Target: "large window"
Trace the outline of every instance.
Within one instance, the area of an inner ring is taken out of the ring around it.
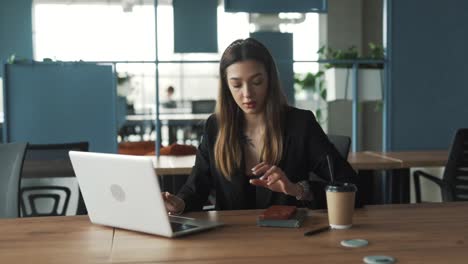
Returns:
[[[127,81],[120,83],[117,88],[118,95],[124,97],[136,114],[154,113],[156,102],[155,82],[156,60],[154,1],[148,0],[131,1],[111,0],[72,0],[68,1],[52,0],[33,0],[33,22],[34,60],[49,58],[56,61],[86,61],[115,63],[116,70],[120,78],[127,78]],[[253,28],[249,23],[249,15],[245,13],[226,13],[223,6],[218,6],[218,53],[186,54],[174,53],[173,11],[170,1],[159,1],[157,12],[158,26],[158,45],[159,97],[162,104],[167,98],[166,88],[170,86],[174,87],[173,99],[179,102],[182,107],[186,107],[187,99],[216,99],[218,82],[218,63],[179,63],[166,61],[218,61],[225,48],[235,39],[247,38]],[[279,26],[280,31],[293,33],[294,47],[293,55],[295,60],[316,60],[318,47],[318,14],[306,14],[305,20],[298,24],[287,24]],[[314,72],[318,70],[317,63],[294,63],[294,71],[298,73]]]
[[[42,0],[34,0],[33,28],[34,34],[34,52],[36,61],[46,58],[63,61],[105,61],[109,62],[116,61],[142,61],[153,62],[155,58],[155,37],[154,6],[147,1],[143,1],[126,11],[120,1],[88,0],[77,0],[64,3],[60,1]],[[118,63],[115,68],[121,76],[131,76],[131,81],[123,87],[118,87],[119,95],[127,97],[127,101],[138,111],[143,112],[155,105],[155,63],[142,63],[122,64]]]
[[[136,5],[131,12],[124,12],[122,6],[117,4],[106,4],[97,2],[96,4],[85,4],[78,1],[74,4],[41,4],[42,1],[36,1],[34,8],[34,47],[35,59],[40,60],[47,58],[66,61],[75,61],[82,60],[86,61],[155,60],[154,15],[154,8],[150,5]]]
[[[43,0],[35,0],[34,11],[34,42],[35,60],[42,60],[46,58],[64,61],[150,61],[155,61],[155,50],[154,7],[152,3],[134,5],[131,11],[124,12],[121,2],[97,0],[96,1],[84,0],[72,1],[68,4],[61,4],[57,1]],[[206,63],[195,64],[161,63],[159,67],[160,100],[165,100],[165,87],[170,86],[175,87],[175,99],[182,100],[186,98],[215,98],[217,83],[217,65]],[[154,108],[155,102],[155,65],[150,63],[118,63],[116,69],[122,75],[131,77],[131,89],[120,89],[122,95],[127,96],[137,111]],[[177,54],[173,52],[173,15],[172,6],[168,4],[159,4],[158,9],[158,53],[160,61],[175,60],[219,60],[220,54]],[[220,53],[235,39],[248,37],[249,33],[248,15],[244,13],[225,13],[223,7],[218,8],[218,42]]]
[[[87,0],[76,0],[60,4],[61,1],[43,0],[34,0],[34,51],[36,60],[42,60],[48,58],[65,61],[155,61],[155,47],[154,8],[151,1],[138,2],[131,10],[124,11],[123,1]],[[218,38],[219,54],[177,54],[173,52],[173,17],[172,6],[168,4],[159,4],[158,9],[158,50],[159,60],[219,60],[220,54],[233,40],[248,37],[250,29],[248,13],[225,13],[222,5],[218,9]],[[217,68],[210,64],[184,65],[172,65],[160,65],[161,88],[170,85],[177,86],[176,97],[185,97],[198,96],[202,94],[214,94],[198,90],[217,85]],[[304,22],[294,25],[280,25],[280,31],[293,33],[294,39],[294,60],[316,60],[318,47],[318,14],[307,14]],[[146,77],[150,76],[154,66],[141,64],[131,67],[122,66],[117,69],[126,71],[133,76],[137,76],[144,72]],[[295,72],[317,71],[317,64],[303,63],[295,63],[294,68]],[[154,103],[154,96],[146,103]],[[187,86],[195,81],[196,87]],[[194,80],[207,79],[205,83]],[[147,90],[151,85],[145,85]]]

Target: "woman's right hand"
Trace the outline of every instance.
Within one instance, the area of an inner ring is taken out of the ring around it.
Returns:
[[[185,209],[185,205],[184,201],[180,198],[168,192],[164,192],[162,193],[163,201],[164,199],[166,209],[169,214],[177,215],[182,213]]]

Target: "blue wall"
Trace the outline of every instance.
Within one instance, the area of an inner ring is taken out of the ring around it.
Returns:
[[[3,74],[3,64],[10,55],[14,53],[23,58],[32,59],[33,55],[32,38],[32,0],[0,0],[0,78]]]
[[[272,55],[276,63],[278,70],[282,88],[288,100],[288,104],[294,105],[295,102],[294,97],[294,81],[293,58],[293,38],[291,33],[269,32],[263,31],[258,32],[250,33],[250,36],[260,41],[268,48]]]
[[[179,53],[204,52],[218,52],[217,25],[217,0],[173,0],[174,20],[174,52]],[[167,41],[163,39],[162,41]]]
[[[28,142],[32,144],[48,144],[86,141],[90,143],[90,151],[114,153],[117,151],[117,127],[115,103],[116,103],[115,74],[111,65],[99,65],[84,63],[30,63],[7,65],[6,69],[4,93],[7,104],[5,106],[5,142]]]
[[[227,12],[239,12],[262,13],[268,13],[291,12],[316,12],[318,11],[323,12],[327,10],[327,0],[295,0],[291,1],[279,0],[224,0],[225,10]]]
[[[392,52],[390,59],[391,67],[391,81],[388,128],[389,136],[389,150],[434,149],[447,149],[457,128],[468,127],[468,16],[466,12],[468,8],[468,1],[450,0],[445,1],[435,0],[391,0],[392,19],[390,36],[391,40]]]

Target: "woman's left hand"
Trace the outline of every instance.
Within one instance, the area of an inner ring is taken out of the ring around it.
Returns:
[[[279,167],[265,163],[266,162],[261,162],[252,168],[252,173],[256,176],[263,175],[258,179],[251,179],[250,182],[253,185],[264,187],[276,192],[281,192],[286,194],[295,196],[297,191],[297,186],[289,181],[289,180],[283,171]]]

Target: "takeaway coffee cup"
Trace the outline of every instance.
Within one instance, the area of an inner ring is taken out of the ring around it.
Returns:
[[[354,184],[348,183],[334,183],[326,186],[326,193],[328,212],[329,224],[332,229],[349,229],[352,225],[352,221],[354,210],[355,199],[355,195],[357,188]]]

